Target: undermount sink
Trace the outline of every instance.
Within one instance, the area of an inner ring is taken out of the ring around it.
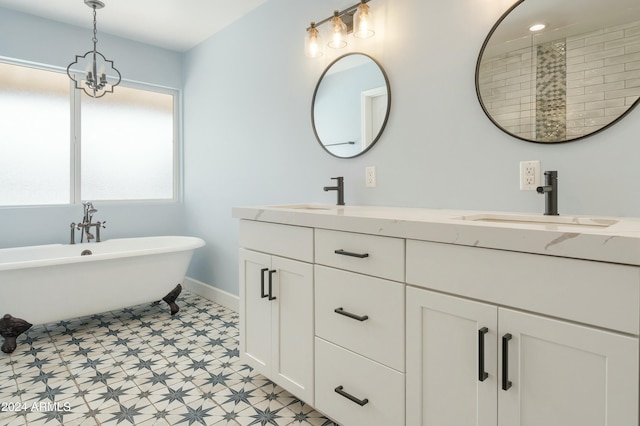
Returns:
[[[269,207],[276,208],[288,209],[305,210],[324,210],[326,211],[335,209],[339,206],[332,206],[317,204],[294,204],[290,205],[275,205]]]
[[[453,219],[459,220],[494,223],[517,224],[540,225],[558,225],[574,227],[582,227],[605,228],[618,223],[617,220],[598,218],[567,216],[554,216],[515,214],[492,214],[481,214],[457,217]]]

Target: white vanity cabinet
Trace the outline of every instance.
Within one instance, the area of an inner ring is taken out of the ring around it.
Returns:
[[[408,287],[407,296],[407,424],[428,426],[463,425],[628,426],[638,426],[638,364],[639,273],[637,267],[626,266],[409,240],[407,244],[407,282],[424,288]],[[557,319],[511,308],[525,308],[534,312],[552,313]],[[535,288],[522,295],[524,286]],[[457,294],[446,295],[426,288]],[[564,295],[561,300],[553,297],[560,293]]]
[[[309,404],[314,405],[313,334],[313,267],[310,262],[313,249],[313,230],[309,228],[248,221],[241,221],[240,228],[240,291],[240,351],[241,359],[262,374]]]
[[[508,223],[462,220],[479,215],[471,212],[356,206],[293,205],[234,209],[234,216],[240,218],[240,346],[242,360],[343,426],[640,426],[640,220],[619,218],[604,226],[527,221]]]

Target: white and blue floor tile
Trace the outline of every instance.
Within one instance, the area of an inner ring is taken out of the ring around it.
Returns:
[[[185,290],[177,301],[181,311],[172,318],[165,304],[149,304],[56,323],[35,326],[18,338],[18,346],[13,354],[0,354],[0,425],[151,425],[338,426],[283,389],[240,362],[238,347],[238,314]]]

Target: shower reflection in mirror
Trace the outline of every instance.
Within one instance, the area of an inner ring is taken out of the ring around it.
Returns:
[[[500,129],[513,136],[528,141],[545,143],[562,142],[580,139],[603,130],[622,118],[638,104],[640,86],[638,53],[640,49],[640,4],[637,0],[620,0],[585,2],[581,0],[533,0],[529,1],[519,0],[499,19],[487,37],[481,50],[476,69],[476,87],[479,100],[486,114]]]

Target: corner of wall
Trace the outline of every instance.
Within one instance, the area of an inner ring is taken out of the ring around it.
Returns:
[[[236,296],[223,290],[219,289],[214,286],[186,276],[183,283],[184,288],[189,291],[223,306],[236,312],[239,312],[239,298]]]

